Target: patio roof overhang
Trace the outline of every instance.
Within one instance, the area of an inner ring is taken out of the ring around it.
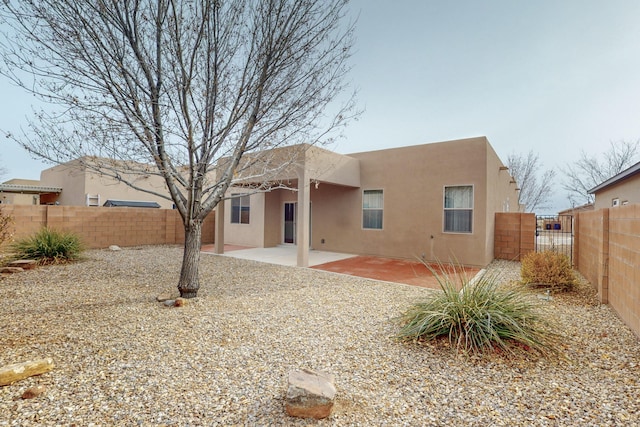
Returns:
[[[50,193],[58,194],[62,192],[62,188],[60,187],[39,186],[31,185],[5,184],[0,184],[0,193],[4,192],[7,193],[32,194],[52,194]]]
[[[306,179],[314,183],[325,183],[356,188],[360,188],[360,169],[359,160],[348,156],[335,153],[319,147],[303,144],[264,151],[246,156],[244,161],[254,163],[250,166],[242,168],[236,181],[233,186],[245,186],[250,187],[259,185],[265,187],[264,182],[271,183],[271,187],[286,187],[297,188],[299,179],[303,170]]]

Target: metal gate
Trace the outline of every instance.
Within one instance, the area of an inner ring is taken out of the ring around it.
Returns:
[[[558,215],[554,216],[536,216],[536,252],[541,252],[550,250],[567,255],[573,266],[573,261],[572,257],[573,251],[573,215]]]

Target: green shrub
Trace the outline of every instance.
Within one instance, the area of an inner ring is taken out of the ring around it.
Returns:
[[[577,278],[570,261],[566,255],[551,251],[546,251],[542,252],[532,252],[524,256],[521,262],[521,277],[522,283],[532,287],[541,287],[546,289],[562,291],[571,290],[577,282]]]
[[[11,247],[15,259],[35,259],[41,264],[52,264],[69,262],[77,259],[84,249],[80,239],[76,234],[68,232],[61,232],[47,228],[43,228],[33,236],[16,241]]]
[[[521,290],[513,287],[505,288],[499,286],[498,274],[485,274],[471,282],[460,271],[456,271],[453,276],[434,273],[442,290],[435,291],[424,300],[411,306],[399,319],[402,326],[398,336],[400,340],[431,341],[440,338],[447,338],[457,351],[480,353],[496,348],[513,352],[513,344],[518,343],[522,346],[536,350],[542,354],[554,353],[555,335],[545,329],[528,295]],[[460,281],[461,289],[456,288],[456,281]]]

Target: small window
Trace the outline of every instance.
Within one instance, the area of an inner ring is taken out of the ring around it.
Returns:
[[[617,198],[616,198],[612,200],[612,207],[616,207],[620,205],[620,200]]]
[[[473,215],[473,186],[447,186],[444,191],[444,232],[467,233],[472,233]]]
[[[231,223],[238,224],[249,224],[250,218],[250,196],[246,195],[236,194],[232,194],[231,207],[232,205],[231,214]]]
[[[383,190],[364,190],[363,195],[363,229],[383,229]]]

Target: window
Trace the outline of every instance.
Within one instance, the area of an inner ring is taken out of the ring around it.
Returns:
[[[616,207],[620,205],[620,199],[618,198],[614,198],[616,199],[612,199],[612,207]]]
[[[364,190],[363,195],[363,229],[382,229],[383,219],[383,190]]]
[[[444,191],[444,232],[468,233],[472,233],[473,213],[473,186],[447,186]]]
[[[250,196],[246,195],[244,196],[240,194],[232,194],[231,205],[232,206],[231,213],[231,223],[242,224],[249,224],[250,216]]]

